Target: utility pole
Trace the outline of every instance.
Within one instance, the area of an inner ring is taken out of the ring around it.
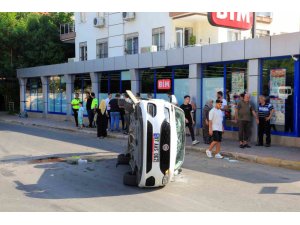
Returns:
[[[256,34],[256,12],[253,12],[253,18],[252,33],[252,38],[255,38]]]

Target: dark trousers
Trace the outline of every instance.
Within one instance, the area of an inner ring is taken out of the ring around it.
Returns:
[[[239,141],[244,141],[248,142],[250,138],[251,132],[251,122],[249,121],[245,121],[241,120],[238,122],[239,132]]]
[[[129,113],[125,113],[124,118],[125,120],[126,132],[129,133],[130,119],[130,114]]]
[[[73,107],[72,111],[73,110],[75,122],[76,123],[76,127],[78,127],[78,109],[74,109]]]
[[[205,124],[205,121],[203,121],[203,129],[202,127],[203,137],[204,143],[209,144],[211,143],[211,136],[209,134],[209,126]]]
[[[122,130],[126,129],[125,128],[125,124],[124,123],[125,119],[124,121],[125,109],[124,108],[120,108],[120,117],[122,125]]]
[[[110,128],[111,122],[110,110],[107,110],[108,116],[108,122],[107,120],[108,123],[107,128],[108,126],[109,125]]]
[[[189,123],[186,124],[186,125],[189,129],[192,140],[193,142],[195,139],[194,130],[191,122]]]
[[[271,143],[271,129],[270,120],[268,121],[265,120],[265,118],[259,118],[258,133],[258,144],[263,145],[263,140],[264,132],[266,135],[266,144],[270,145]]]
[[[93,110],[89,109],[91,110],[87,110],[89,122],[89,127],[92,127],[92,125],[94,118],[94,114]]]

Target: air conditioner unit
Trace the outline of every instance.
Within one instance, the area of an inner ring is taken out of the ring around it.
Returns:
[[[103,17],[95,17],[93,22],[94,26],[94,27],[98,27],[99,28],[104,27],[105,23],[105,18]]]
[[[143,47],[141,49],[141,53],[152,52],[157,52],[157,46],[155,45],[151,45],[153,46]]]
[[[134,20],[135,18],[135,12],[123,12],[122,14],[123,20],[130,21],[130,20]]]

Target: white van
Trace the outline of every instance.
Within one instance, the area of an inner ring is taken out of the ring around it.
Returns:
[[[173,177],[176,173],[180,172],[184,160],[185,150],[185,116],[183,110],[176,106],[164,100],[158,99],[143,99],[139,100],[135,98],[131,91],[127,91],[127,92],[134,103],[134,111],[131,115],[131,119],[128,138],[128,150],[117,158],[121,161],[128,159],[131,169],[132,170],[124,174],[123,180],[124,184],[129,185],[143,187],[157,187],[166,185]]]

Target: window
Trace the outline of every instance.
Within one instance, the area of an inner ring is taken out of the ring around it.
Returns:
[[[79,45],[79,51],[80,57],[80,61],[86,61],[87,59],[87,42],[81,42]]]
[[[256,37],[261,37],[270,36],[270,31],[268,30],[256,29],[255,33],[256,31]]]
[[[103,39],[100,39],[96,40],[96,58],[107,58],[108,56],[108,42],[107,38]]]
[[[157,46],[157,51],[160,51],[165,50],[165,32],[164,27],[160,27],[162,28],[156,28],[152,30],[152,44]]]
[[[178,48],[182,48],[180,47],[191,45],[190,40],[191,36],[193,35],[193,31],[192,28],[176,28],[176,47]]]
[[[66,83],[64,79],[64,76],[52,76],[48,78],[48,112],[53,113],[66,113]]]
[[[27,80],[26,87],[26,110],[38,112],[42,112],[43,110],[43,100],[42,83],[40,78],[30,78]]]
[[[139,49],[138,40],[138,33],[134,33],[132,34],[127,34],[125,37],[125,54],[138,54],[138,47]]]
[[[86,92],[91,92],[92,88],[90,76],[89,74],[80,74],[82,75],[77,75],[75,76],[74,85],[74,92],[72,98],[76,97],[75,96],[75,93],[78,93],[80,98],[82,102],[83,100],[83,107],[86,107]],[[86,116],[86,111],[85,114]]]
[[[228,41],[233,41],[240,40],[241,38],[241,32],[237,30],[228,30]]]
[[[81,23],[85,23],[87,21],[86,12],[80,12],[80,21]]]
[[[268,17],[272,18],[272,14],[274,13],[270,12],[256,12],[256,16],[264,17]]]
[[[294,92],[295,88],[295,71],[294,60],[290,58],[285,58],[281,59],[262,60],[262,80],[261,93],[266,96],[268,101],[274,106],[275,112],[271,120],[271,130],[274,132],[283,132],[287,134],[291,134],[295,132],[295,127],[294,120],[297,116],[296,112],[297,108],[296,106],[297,102],[294,98],[295,94]]]

